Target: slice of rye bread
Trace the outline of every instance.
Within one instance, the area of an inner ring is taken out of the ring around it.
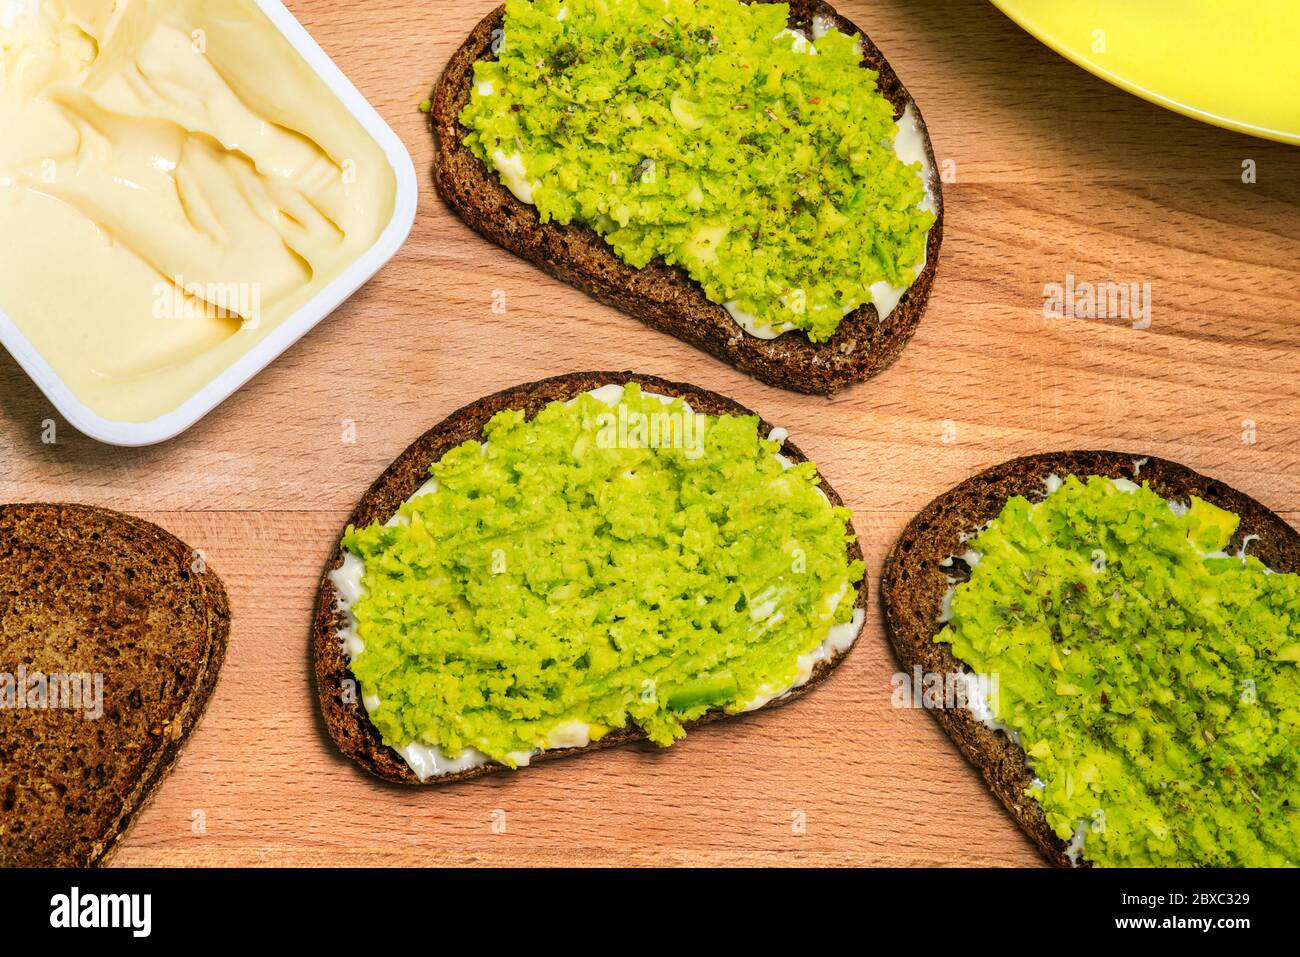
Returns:
[[[86,718],[95,707],[83,700],[83,709],[6,708],[0,712],[0,864],[7,866],[82,867],[104,865],[177,758],[184,741],[200,720],[214,689],[227,644],[230,615],[224,583],[191,547],[149,522],[104,509],[66,504],[0,505],[0,673],[16,677],[23,666],[30,681],[33,673],[102,675],[102,717]]]
[[[751,416],[756,414],[721,395],[692,386],[629,372],[589,372],[564,375],[508,389],[461,408],[414,442],[372,485],[347,522],[359,528],[387,521],[429,478],[429,466],[466,441],[481,439],[484,426],[499,412],[509,409],[523,410],[530,419],[551,402],[569,400],[603,385],[637,383],[646,391],[685,399],[695,412],[711,415]],[[495,763],[420,781],[397,751],[384,744],[356,694],[343,694],[345,688],[357,688],[338,636],[347,622],[329,575],[343,563],[342,544],[335,547],[322,578],[314,616],[313,645],[317,691],[325,727],[340,750],[367,770],[384,779],[405,784],[439,784],[470,779],[507,769]],[[614,731],[586,747],[545,750],[533,762],[646,740],[643,731],[631,726]],[[809,682],[764,707],[770,707],[799,698],[824,680],[848,656],[847,652],[816,664]],[[806,455],[788,441],[781,452],[795,464],[807,461]],[[717,709],[686,725],[688,729],[730,716]],[[855,607],[865,611],[869,602],[866,575],[856,596]],[[862,560],[862,550],[856,538],[846,550],[849,560]],[[821,488],[833,505],[844,504],[835,491],[823,481]],[[759,433],[766,437],[773,427],[760,420]]]
[[[933,152],[921,113],[886,59],[859,28],[819,0],[792,0],[790,22],[794,28],[807,30],[815,16],[827,17],[842,31],[863,37],[863,64],[879,74],[878,87],[894,108],[896,119],[911,105],[926,143],[937,220],[929,236],[926,267],[890,315],[882,322],[874,305],[863,306],[845,318],[830,341],[814,345],[803,332],[792,332],[769,341],[748,335],[722,307],[708,300],[700,286],[681,269],[656,261],[641,270],[624,263],[594,231],[584,226],[541,223],[536,208],[517,199],[463,144],[467,132],[458,119],[470,96],[474,62],[491,56],[492,33],[502,26],[504,7],[488,15],[453,56],[433,94],[430,120],[438,146],[433,179],[441,195],[467,224],[492,241],[599,300],[711,354],[766,383],[797,392],[827,395],[881,372],[895,361],[915,332],[927,304],[935,276],[943,233],[943,196]]]
[[[1278,516],[1252,498],[1184,466],[1158,458],[1106,451],[1074,451],[1036,455],[1012,460],[974,476],[932,502],[910,522],[884,562],[881,589],[887,629],[898,658],[909,672],[919,666],[924,674],[949,675],[966,669],[947,645],[934,642],[950,577],[963,578],[964,563],[945,568],[942,563],[968,549],[963,539],[996,518],[1010,498],[1017,495],[1036,501],[1046,496],[1045,480],[1052,475],[1098,476],[1149,483],[1153,491],[1166,499],[1184,502],[1192,495],[1239,515],[1242,522],[1229,548],[1240,549],[1247,536],[1252,536],[1250,552],[1275,571],[1300,572],[1300,535]],[[1050,862],[1058,866],[1070,866],[1066,843],[1052,833],[1040,804],[1025,793],[1034,778],[1022,748],[1001,731],[994,731],[976,721],[966,709],[931,709],[931,713]]]

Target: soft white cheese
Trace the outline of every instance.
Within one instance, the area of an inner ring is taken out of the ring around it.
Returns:
[[[791,50],[796,53],[806,53],[810,55],[817,55],[818,51],[807,35],[801,31],[786,28],[779,32],[773,39],[778,40],[788,36],[792,39]]]
[[[529,180],[527,176],[524,158],[520,152],[508,155],[502,150],[495,150],[492,155],[493,161],[507,188],[521,201],[530,205],[534,203],[535,191],[538,184]]]
[[[933,189],[933,167],[931,163],[925,137],[921,129],[913,106],[909,104],[899,122],[899,131],[894,141],[895,151],[905,164],[921,163],[925,195],[918,208],[937,213],[937,204]],[[888,318],[911,286],[896,287],[884,281],[873,284],[870,288],[872,299],[881,320]],[[913,284],[924,270],[928,262],[928,246],[920,264],[915,267]]]
[[[764,340],[773,340],[794,329],[795,325],[788,323],[765,325],[755,314],[745,311],[738,302],[733,300],[724,303],[723,307],[737,324],[750,336]]]

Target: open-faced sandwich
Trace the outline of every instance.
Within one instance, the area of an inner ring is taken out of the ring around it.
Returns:
[[[1134,866],[1280,866],[1300,864],[1300,537],[1286,522],[1244,494],[1169,461],[1109,452],[1069,452],[1018,459],[977,475],[929,505],[907,528],[887,560],[882,585],[888,630],[900,660],[932,684],[935,716],[1014,817],[1057,865]]]
[[[484,20],[452,59],[431,99],[431,121],[440,146],[434,178],[440,193],[468,224],[497,243],[612,306],[709,352],[766,382],[801,392],[826,394],[880,372],[896,358],[914,332],[930,294],[942,236],[942,194],[922,115],[883,55],[857,27],[817,0],[772,3],[735,0],[512,0]]]
[[[323,576],[314,625],[315,668],[320,705],[328,732],[345,754],[384,779],[413,784],[452,781],[533,763],[544,758],[644,739],[668,747],[696,724],[792,700],[825,678],[847,655],[863,622],[867,596],[861,553],[843,504],[786,436],[729,399],[693,387],[628,373],[583,373],[516,387],[459,410],[412,445],[361,500]]]

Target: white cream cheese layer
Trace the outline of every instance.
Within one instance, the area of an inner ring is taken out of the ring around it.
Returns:
[[[817,663],[838,658],[850,649],[860,632],[865,616],[862,609],[855,607],[851,621],[830,627],[827,636],[817,648],[797,659],[797,673],[793,683],[784,687],[764,688],[759,696],[739,709],[748,712],[786,696],[809,681]],[[365,649],[352,608],[365,594],[364,583],[365,565],[362,559],[344,550],[342,564],[328,576],[336,593],[336,606],[344,622],[337,634],[349,666]],[[411,742],[397,751],[421,781],[493,763],[487,755],[471,747],[453,757],[435,746]],[[590,725],[573,718],[560,723],[548,733],[546,750],[583,747],[590,743]],[[614,408],[621,401],[626,387],[616,382],[589,391],[590,395]],[[847,581],[841,590],[825,598],[825,617],[830,618],[844,598],[855,595]],[[781,619],[781,614],[775,600],[759,609],[764,612],[756,628],[770,627]],[[360,700],[368,715],[382,707],[382,702],[376,695],[363,693]],[[518,766],[526,766],[542,749],[511,753],[510,758]],[[437,481],[431,478],[406,501],[438,492]],[[784,443],[789,434],[784,429],[772,429],[768,440]],[[667,405],[676,400],[672,397],[647,391],[643,395],[657,399]],[[398,513],[386,524],[395,525],[406,521]],[[776,456],[787,469],[792,463],[777,452]]]
[[[0,0],[0,308],[75,397],[98,417],[144,424],[174,411],[277,335],[276,330],[323,293],[376,245],[396,209],[397,178],[379,143],[255,0]]]

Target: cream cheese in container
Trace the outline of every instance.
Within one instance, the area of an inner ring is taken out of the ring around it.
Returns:
[[[412,160],[399,139],[278,0],[0,0],[0,232],[0,341],[77,429],[110,444],[133,446],[163,442],[188,428],[244,384],[351,295],[399,250],[413,224],[418,190]]]

